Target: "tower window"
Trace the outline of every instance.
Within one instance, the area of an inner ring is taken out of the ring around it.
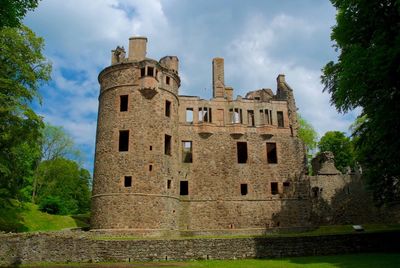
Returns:
[[[150,164],[149,167],[149,171],[152,171],[153,169],[153,165]]]
[[[193,108],[186,108],[186,122],[189,123],[193,123]]]
[[[247,143],[245,142],[237,142],[237,157],[238,163],[247,163],[248,156],[247,147]]]
[[[123,130],[119,131],[119,151],[128,151],[129,147],[129,130]]]
[[[140,73],[141,77],[144,77],[145,75],[145,68],[144,67],[140,69]]]
[[[277,117],[278,127],[284,127],[284,122],[283,113],[282,111],[278,111],[277,113]]]
[[[170,85],[170,77],[168,76],[166,76],[166,84],[169,85]]]
[[[278,183],[276,182],[271,182],[271,194],[274,195],[278,194]]]
[[[120,110],[121,112],[128,111],[128,95],[121,95],[120,98]]]
[[[165,116],[170,117],[171,111],[171,102],[167,100],[166,99],[165,106]]]
[[[189,194],[188,187],[188,181],[180,181],[180,195],[183,195],[184,196]]]
[[[248,185],[246,184],[240,184],[241,194],[242,195],[247,195],[248,193]]]
[[[182,151],[183,163],[192,163],[192,141],[182,141]]]
[[[131,187],[132,185],[132,177],[130,176],[125,176],[124,179],[124,186],[127,187]]]
[[[169,178],[167,181],[167,189],[171,189],[171,186],[172,182]]]
[[[166,134],[165,133],[164,148],[165,155],[171,155],[171,136]]]
[[[147,70],[147,76],[154,76],[154,68],[152,67],[148,67]]]
[[[267,143],[267,162],[271,164],[276,164],[277,162],[277,152],[276,143]]]

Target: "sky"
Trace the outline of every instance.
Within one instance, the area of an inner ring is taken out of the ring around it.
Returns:
[[[276,77],[282,73],[286,75],[286,82],[293,88],[299,113],[314,126],[320,137],[327,131],[334,130],[348,132],[348,128],[357,115],[357,110],[344,115],[339,113],[330,104],[330,95],[324,91],[320,81],[321,69],[327,62],[336,60],[338,55],[330,39],[331,29],[335,24],[335,10],[328,0],[282,0],[278,1],[236,0],[41,0],[37,9],[26,16],[24,23],[45,40],[44,53],[53,65],[52,81],[40,89],[43,100],[42,106],[36,109],[48,123],[63,127],[73,138],[77,146],[85,154],[84,166],[92,172],[93,168],[99,87],[97,77],[99,72],[111,64],[111,50],[122,45],[127,49],[129,36],[144,36],[148,37],[147,57],[158,60],[165,55],[175,55],[179,57],[181,83],[180,94],[198,96],[210,100],[212,93],[212,58],[222,56],[225,60],[225,85],[234,87],[234,95],[244,96],[249,91],[268,87],[276,92]]]

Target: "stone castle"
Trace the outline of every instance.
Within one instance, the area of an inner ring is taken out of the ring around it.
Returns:
[[[226,85],[224,78],[224,58],[214,58],[212,64],[213,99],[207,100],[194,96],[180,96],[179,59],[175,56],[166,56],[157,61],[146,57],[147,37],[132,37],[129,41],[128,56],[121,46],[112,51],[111,66],[105,68],[99,75],[100,88],[92,204],[92,230],[127,230],[140,233],[189,232],[207,233],[226,232],[260,233],[271,228],[302,227],[318,223],[342,221],[346,213],[338,209],[328,211],[321,203],[329,205],[339,193],[343,193],[345,200],[354,181],[352,175],[343,175],[333,166],[331,157],[322,158],[315,163],[317,176],[306,176],[306,161],[304,145],[298,136],[297,110],[292,88],[286,83],[284,75],[278,75],[276,94],[270,89],[257,89],[234,99],[233,88]]]

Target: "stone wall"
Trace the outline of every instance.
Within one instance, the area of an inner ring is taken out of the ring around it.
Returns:
[[[54,233],[8,234],[0,235],[0,266],[41,262],[95,262],[116,261],[120,262],[137,261],[180,260],[213,259],[269,258],[300,256],[338,254],[369,252],[400,252],[400,232],[387,232],[383,233],[358,233],[343,235],[292,237],[249,238],[233,239],[191,239],[169,240],[102,240],[82,234]]]

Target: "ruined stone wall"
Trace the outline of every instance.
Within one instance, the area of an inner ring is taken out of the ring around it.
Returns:
[[[148,261],[183,260],[214,259],[272,258],[299,256],[377,252],[400,252],[399,242],[400,232],[386,232],[384,233],[358,233],[343,235],[309,236],[301,237],[280,237],[225,239],[192,239],[170,240],[104,240],[78,233],[74,235],[54,233],[12,234],[0,235],[0,266],[8,266],[41,262],[105,262],[116,261],[121,262]]]

